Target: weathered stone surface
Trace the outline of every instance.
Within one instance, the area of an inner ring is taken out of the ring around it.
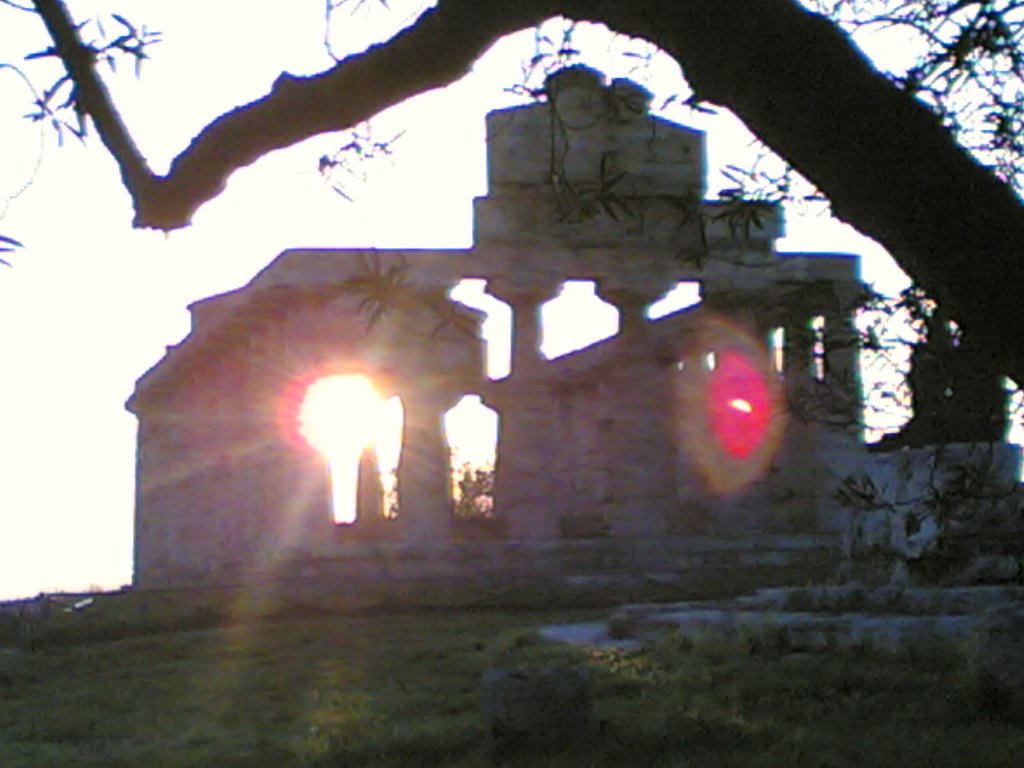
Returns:
[[[925,502],[941,499],[943,495],[962,493],[987,494],[994,497],[1010,493],[1017,484],[1020,473],[1021,454],[1018,446],[1002,443],[957,443],[923,448],[873,454],[869,460],[861,459],[861,470],[876,491],[880,504],[892,506],[913,505],[924,506]]]
[[[1024,563],[1019,554],[1024,535],[1021,526],[1021,500],[1018,485],[1020,447],[998,443],[948,445],[871,454],[837,488],[837,496],[850,512],[844,542],[845,561],[841,571],[841,578],[875,584],[896,580],[906,584],[957,585],[1019,583],[1024,577]]]
[[[890,653],[909,651],[930,653],[941,647],[963,649],[977,641],[983,663],[997,682],[1024,704],[1024,588],[911,589],[842,587],[764,589],[753,595],[730,600],[626,605],[612,614],[602,630],[600,625],[559,625],[542,629],[543,636],[564,642],[596,646],[609,643],[646,643],[669,634],[699,643],[741,641],[783,652],[818,652],[855,649]]]

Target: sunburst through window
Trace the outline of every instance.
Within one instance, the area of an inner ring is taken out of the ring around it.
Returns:
[[[372,452],[385,483],[380,509],[386,516],[389,506],[386,501],[393,493],[385,481],[393,475],[398,459],[402,418],[400,401],[395,397],[385,402],[368,378],[361,375],[334,375],[317,379],[306,391],[299,413],[299,431],[303,438],[326,457],[330,470],[333,518],[337,524],[350,524],[356,522],[360,458],[368,451]]]

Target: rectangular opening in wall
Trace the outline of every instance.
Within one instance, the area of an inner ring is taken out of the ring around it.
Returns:
[[[812,350],[811,373],[814,378],[819,381],[824,380],[826,372],[825,322],[825,315],[816,315],[811,320],[810,326],[812,333]]]
[[[776,327],[769,333],[769,346],[773,368],[777,374],[781,374],[784,369],[785,360],[784,356],[785,338],[785,331],[783,327]]]
[[[656,301],[647,307],[646,314],[649,319],[655,320],[697,305],[702,302],[702,284],[698,281],[681,281]]]

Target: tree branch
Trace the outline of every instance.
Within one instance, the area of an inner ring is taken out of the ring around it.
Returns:
[[[194,210],[220,192],[230,174],[267,153],[321,133],[346,129],[407,98],[454,81],[499,37],[556,15],[604,22],[620,33],[647,39],[677,58],[699,96],[729,106],[768,144],[829,197],[837,214],[888,248],[907,272],[969,331],[985,343],[995,366],[1024,382],[1024,312],[1020,312],[1018,288],[1024,284],[1024,210],[1013,192],[959,148],[934,115],[875,71],[838,27],[789,0],[519,0],[512,2],[445,0],[394,39],[311,77],[280,76],[266,96],[217,118],[175,159],[166,178],[152,175],[132,142],[95,71],[89,49],[82,45],[59,0],[34,0],[57,44],[57,51],[80,89],[79,103],[93,119],[105,144],[116,158],[135,205],[135,226],[170,230],[188,225]]]
[[[1024,374],[1024,315],[1019,301],[1024,284],[1024,208],[1014,192],[957,145],[935,115],[876,71],[841,30],[826,19],[802,9],[792,0],[690,0],[684,3],[652,0],[606,5],[607,19],[618,31],[650,40],[678,59],[699,97],[727,105],[766,143],[830,198],[835,213],[884,245],[911,277],[968,331],[986,345],[994,367],[1021,381]]]
[[[27,12],[34,13],[35,9],[29,6],[23,6],[17,3],[12,0],[0,0],[0,4],[19,10]]]
[[[94,51],[83,43],[65,5],[59,0],[33,0],[36,11],[42,19],[55,46],[54,51],[63,63],[74,84],[76,109],[81,110],[92,118],[100,139],[119,166],[123,183],[132,195],[137,207],[140,201],[152,187],[154,177],[114,105],[108,91],[96,72]]]
[[[221,115],[202,130],[173,162],[166,177],[152,174],[129,136],[95,70],[90,50],[82,44],[61,0],[34,0],[57,47],[58,55],[81,90],[80,105],[93,119],[101,139],[118,161],[125,185],[133,197],[136,227],[172,230],[188,225],[197,207],[221,193],[230,174],[267,154],[319,134],[350,128],[388,107],[420,93],[449,84],[465,74],[486,48],[503,35],[540,22],[559,4],[551,0],[521,0],[515,3],[482,3],[477,0],[446,0],[390,41],[337,64],[325,72],[305,78],[282,73],[265,97]]]

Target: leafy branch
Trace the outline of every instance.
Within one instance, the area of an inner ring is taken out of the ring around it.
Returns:
[[[555,198],[557,215],[560,220],[576,223],[590,219],[602,212],[615,221],[619,221],[622,215],[630,216],[635,215],[627,196],[618,193],[616,187],[626,176],[628,172],[616,169],[616,153],[607,150],[601,155],[596,181],[572,181],[562,172],[553,173],[551,184]]]
[[[577,22],[561,18],[533,28],[533,55],[528,59],[522,60],[520,64],[521,75],[518,82],[505,88],[506,92],[534,101],[540,100],[547,95],[545,84],[550,75],[571,65],[579,60],[581,53],[573,41],[577,28]],[[550,26],[556,26],[556,29],[549,31]]]
[[[24,247],[22,243],[13,238],[2,235],[0,235],[0,253],[9,253]],[[0,257],[0,264],[10,267],[12,265],[6,260]]]
[[[466,337],[476,337],[477,325],[466,313],[464,308],[443,295],[421,290],[410,281],[411,266],[406,258],[401,256],[396,260],[382,258],[381,253],[360,251],[357,273],[342,282],[341,290],[356,299],[358,311],[363,314],[370,329],[377,325],[385,315],[410,312],[424,318],[422,328],[406,329],[427,340],[433,340],[448,328]]]
[[[342,284],[342,289],[358,299],[358,310],[365,314],[369,328],[375,326],[387,311],[396,309],[402,305],[408,290],[408,275],[409,267],[407,261],[403,258],[392,264],[386,265],[378,253],[372,253],[368,256],[362,251],[359,255],[359,273],[346,279]]]
[[[73,29],[81,42],[79,54],[93,62],[103,62],[112,72],[116,72],[118,60],[126,57],[132,60],[136,77],[140,76],[143,61],[149,59],[148,48],[160,41],[161,36],[159,32],[149,30],[145,25],[137,27],[120,14],[111,14],[110,18],[119,28],[117,32],[109,35],[101,18],[74,25]],[[33,110],[25,116],[34,122],[47,121],[57,135],[61,144],[66,130],[81,141],[86,133],[85,115],[87,111],[81,100],[81,91],[70,71],[66,72],[35,97]],[[26,55],[26,61],[61,57],[55,45]],[[96,32],[87,43],[84,38],[94,27]],[[72,118],[64,117],[70,110]]]

